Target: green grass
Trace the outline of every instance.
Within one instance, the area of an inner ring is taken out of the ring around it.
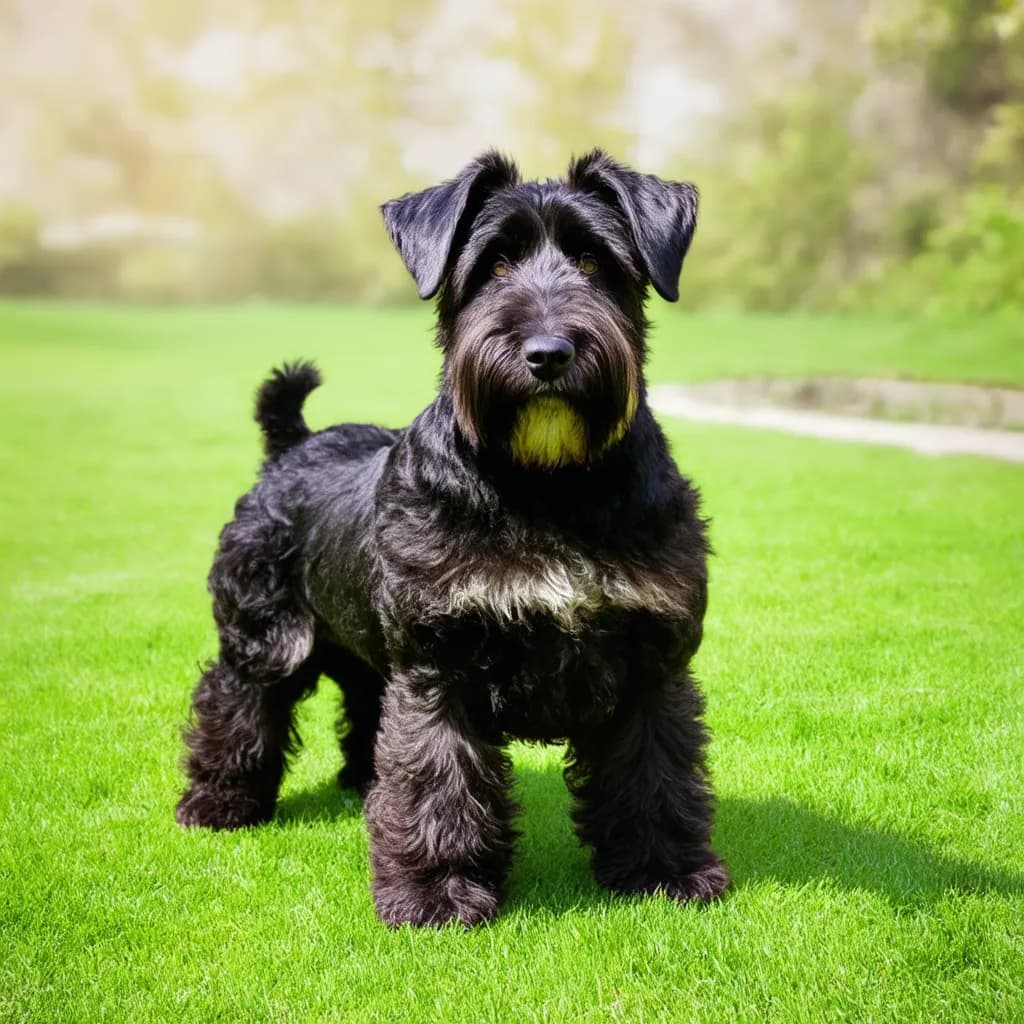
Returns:
[[[703,487],[715,545],[710,616],[697,667],[707,692],[720,808],[715,842],[733,869],[736,885],[720,904],[704,909],[609,897],[594,886],[568,824],[557,749],[515,747],[524,829],[504,911],[494,925],[472,932],[389,932],[375,921],[368,890],[367,842],[357,801],[335,790],[334,694],[328,685],[301,710],[305,748],[285,784],[277,820],[241,835],[180,831],[174,822],[181,726],[198,663],[215,649],[204,581],[217,532],[259,461],[249,395],[271,362],[304,353],[319,358],[328,381],[308,406],[313,423],[367,417],[400,424],[428,400],[436,366],[425,309],[386,313],[316,309],[140,311],[0,305],[0,589],[4,622],[0,640],[0,1021],[574,1021],[1011,1021],[1024,1019],[1024,652],[1024,468],[969,458],[944,459],[722,428],[668,423],[678,461]],[[1022,342],[1005,323],[966,330],[864,321],[737,317],[662,317],[652,369],[659,380],[752,372],[883,372],[1022,383]]]
[[[799,376],[817,374],[886,376],[1024,386],[1024,319],[1019,316],[909,321],[847,316],[707,314],[682,317],[673,311],[660,313],[656,325],[652,378],[673,382],[762,375]]]

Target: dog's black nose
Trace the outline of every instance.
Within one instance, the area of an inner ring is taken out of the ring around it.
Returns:
[[[556,380],[565,374],[571,366],[575,356],[575,347],[569,340],[558,337],[535,336],[526,340],[523,345],[523,353],[533,375],[541,380],[550,382]]]

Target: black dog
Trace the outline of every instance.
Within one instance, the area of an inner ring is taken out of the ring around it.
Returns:
[[[311,435],[300,408],[320,378],[308,363],[279,370],[259,392],[256,416],[265,434],[267,458],[258,485],[238,502],[234,521],[225,527],[210,578],[221,649],[196,689],[187,768],[191,783],[176,811],[181,824],[233,829],[270,819],[288,753],[293,748],[292,707],[326,673],[344,693],[342,784],[365,791],[377,912],[387,924],[478,923],[495,915],[514,841],[507,738],[570,742],[566,780],[575,799],[573,817],[599,883],[623,894],[661,891],[679,900],[715,898],[727,885],[728,875],[709,845],[713,803],[705,772],[701,698],[687,667],[701,639],[706,599],[706,540],[695,491],[679,475],[644,397],[645,297],[648,283],[671,301],[693,230],[698,199],[694,187],[636,174],[597,151],[573,162],[565,181],[521,182],[515,166],[493,152],[473,162],[453,180],[384,205],[385,223],[424,299],[438,294],[438,342],[444,353],[443,377],[436,400],[404,431],[347,423]]]

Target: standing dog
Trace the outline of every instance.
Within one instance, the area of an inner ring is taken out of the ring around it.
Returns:
[[[713,801],[705,772],[703,702],[687,667],[700,642],[706,602],[706,541],[696,493],[678,471],[645,399],[646,287],[672,302],[698,209],[695,187],[632,172],[597,150],[573,162],[564,181],[522,182],[514,164],[494,153],[482,155],[452,180],[383,205],[383,219],[423,298],[438,296],[438,342],[444,354],[443,378],[435,401],[402,431],[348,423],[311,434],[300,410],[320,378],[308,363],[283,368],[262,385],[256,404],[267,456],[258,484],[237,503],[234,520],[224,528],[209,580],[221,645],[194,694],[194,721],[186,736],[190,784],[176,810],[182,825],[234,829],[270,819],[293,736],[292,708],[326,673],[344,694],[341,783],[365,792],[376,909],[389,925],[477,924],[495,915],[514,844],[507,739],[568,740],[567,779],[578,836],[590,847],[596,881],[614,891],[708,900],[723,892],[729,877],[710,845]]]

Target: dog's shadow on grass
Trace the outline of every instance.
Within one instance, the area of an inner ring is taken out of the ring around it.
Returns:
[[[781,797],[757,799],[726,797],[719,801],[715,831],[715,848],[730,867],[734,892],[770,879],[787,886],[817,885],[879,894],[896,907],[915,908],[935,903],[950,891],[1024,895],[1024,875],[992,869],[951,857],[923,841],[872,828],[846,823]],[[587,853],[574,838],[569,815],[569,799],[559,770],[553,767],[518,766],[516,796],[523,809],[516,823],[523,835],[517,847],[505,906],[561,914],[576,909],[612,903],[617,897],[598,888],[590,873]],[[332,776],[310,791],[289,793],[281,798],[276,817],[282,828],[299,822],[347,820],[362,814],[362,801],[353,791],[340,789]]]
[[[313,790],[288,792],[279,799],[274,819],[283,826],[295,822],[334,821],[356,817],[362,815],[362,799],[354,790],[340,788],[335,777],[331,776],[323,781]]]
[[[877,893],[899,908],[934,903],[951,891],[1024,895],[1024,875],[991,868],[951,856],[926,841],[875,828],[847,823],[780,797],[762,799],[732,798],[721,800],[716,818],[715,843],[730,866],[736,886],[769,878],[790,886],[821,883],[850,891],[860,890]]]
[[[949,856],[925,842],[878,829],[846,823],[780,797],[757,799],[727,797],[720,800],[717,811],[714,844],[731,871],[734,893],[769,879],[788,886],[820,885],[846,891],[862,891],[879,894],[895,907],[915,908],[935,903],[950,891],[1024,895],[1024,875],[992,869]],[[518,795],[524,810],[519,823],[525,839],[519,846],[507,904],[544,908],[556,913],[614,900],[596,886],[589,873],[587,852],[578,845],[568,822],[568,800],[559,771],[520,769]]]

